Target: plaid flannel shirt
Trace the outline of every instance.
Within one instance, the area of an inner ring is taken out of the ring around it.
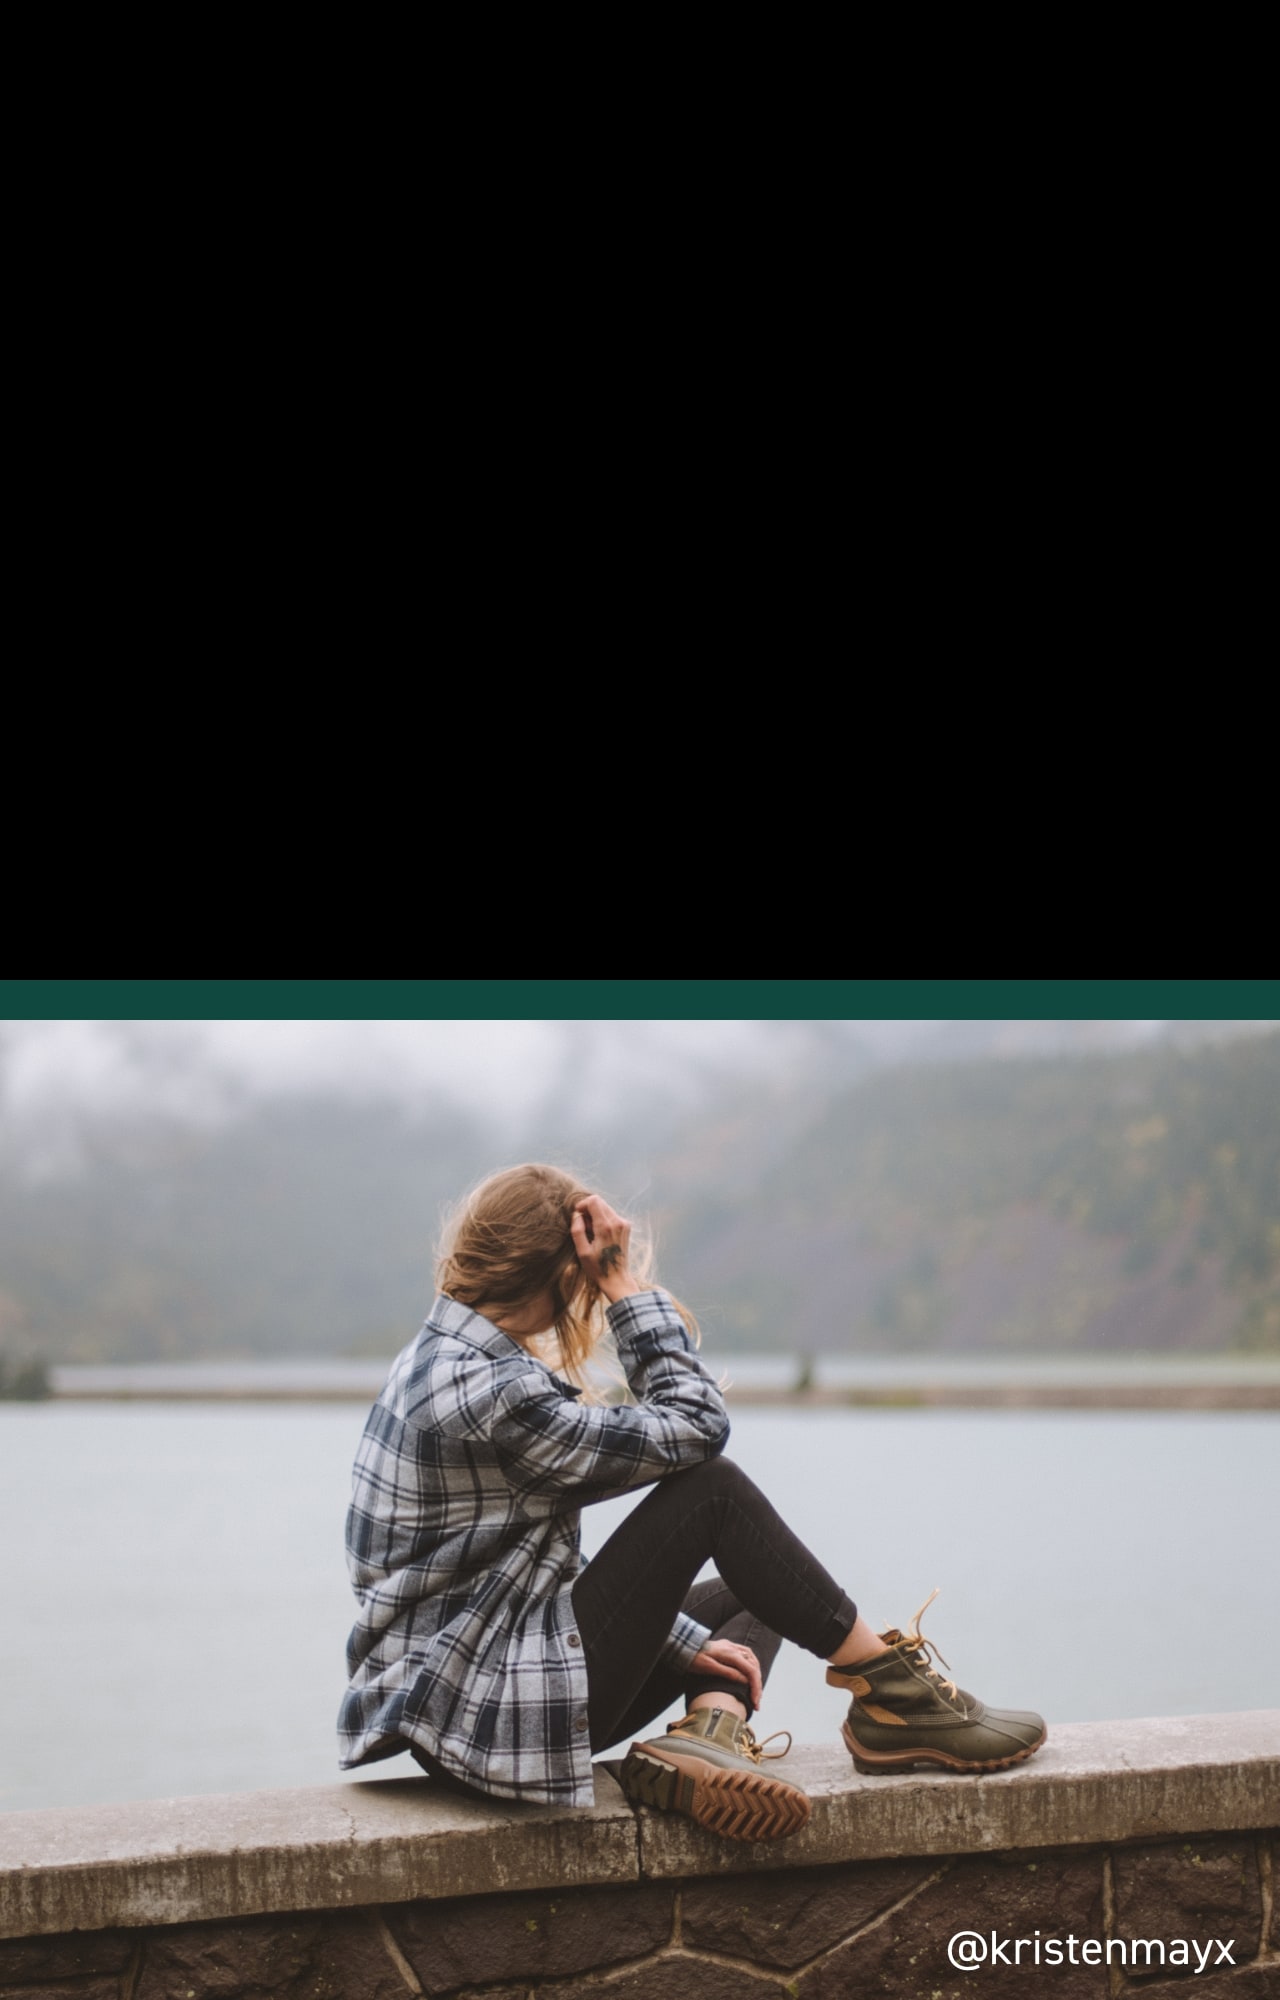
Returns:
[[[360,1609],[346,1649],[350,1679],[338,1718],[341,1769],[376,1761],[415,1743],[468,1783],[494,1794],[578,1807],[594,1802],[587,1672],[570,1593],[581,1566],[579,1510],[719,1454],[730,1426],[723,1400],[667,1294],[655,1288],[611,1306],[608,1321],[636,1404],[583,1406],[576,1388],[563,1381],[492,1323],[445,1295],[438,1296],[422,1329],[398,1358],[367,1422],[355,1462],[346,1536],[348,1568]],[[687,1667],[710,1636],[708,1629],[681,1613],[662,1653],[670,1664]]]

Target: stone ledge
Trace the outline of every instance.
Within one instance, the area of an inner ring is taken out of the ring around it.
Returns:
[[[782,1869],[842,1861],[963,1854],[1157,1839],[1271,1826],[1280,1802],[1280,1709],[1217,1715],[1053,1726],[1044,1750],[1022,1767],[982,1778],[917,1772],[899,1777],[860,1777],[840,1747],[801,1747],[775,1767],[803,1784],[814,1800],[811,1822],[798,1836],[754,1847],[717,1840],[681,1817],[631,1809],[604,1764],[596,1767],[596,1806],[584,1812],[449,1797],[424,1777],[359,1781],[323,1787],[0,1815],[0,1937],[12,1938],[406,1902],[416,1900]]]
[[[1267,1828],[1280,1814],[1280,1709],[1213,1715],[1051,1726],[1045,1747],[1026,1763],[1004,1773],[969,1777],[922,1769],[898,1776],[859,1777],[843,1752],[803,1746],[770,1768],[802,1785],[812,1798],[812,1816],[801,1832],[780,1843],[745,1844],[718,1839],[687,1819],[638,1806],[641,1874],[648,1879],[706,1876],[852,1860],[920,1857],[1169,1839],[1179,1835]]]
[[[611,1777],[597,1769],[595,1807],[573,1811],[452,1797],[422,1777],[0,1815],[0,1938],[103,1928],[158,1925],[287,1911],[327,1910],[510,1890],[634,1882],[638,1874],[635,1816]]]

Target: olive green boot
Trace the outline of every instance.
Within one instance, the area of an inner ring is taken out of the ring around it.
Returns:
[[[922,1638],[918,1622],[936,1592],[917,1611],[907,1634],[894,1627],[880,1635],[889,1650],[843,1668],[827,1667],[826,1682],[852,1693],[853,1699],[841,1732],[858,1771],[869,1774],[901,1770],[922,1762],[961,1772],[997,1771],[1029,1758],[1047,1739],[1045,1721],[1035,1712],[992,1709],[938,1672],[931,1663],[931,1653],[942,1659],[933,1643]]]
[[[633,1742],[617,1773],[622,1790],[632,1800],[655,1808],[681,1812],[726,1838],[754,1841],[780,1837],[798,1830],[809,1818],[811,1804],[805,1791],[781,1779],[764,1775],[759,1767],[766,1756],[784,1757],[792,1744],[788,1731],[785,1749],[770,1753],[756,1739],[745,1721],[731,1712],[715,1708],[699,1708],[669,1726],[664,1736]]]

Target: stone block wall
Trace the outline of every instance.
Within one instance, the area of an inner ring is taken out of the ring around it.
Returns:
[[[333,1788],[349,1806],[344,1846],[335,1853],[314,1799],[296,1793],[204,1802],[205,1850],[165,1853],[166,1806],[98,1810],[87,1853],[83,1815],[26,1814],[0,1819],[0,2000],[485,2000],[909,2000],[952,2000],[988,1993],[1027,1999],[1280,2000],[1280,1711],[1259,1717],[1080,1727],[1052,1758],[987,1778],[860,1779],[826,1752],[800,1754],[815,1813],[804,1835],[755,1846],[719,1841],[673,1816],[631,1810],[602,1769],[595,1812],[563,1815],[440,1799],[426,1779]],[[965,1970],[949,1957],[949,1942],[964,1932],[984,1939],[989,1961]],[[245,1828],[264,1821],[269,1800],[271,1848],[255,1853]],[[182,1841],[190,1841],[202,1801],[180,1801]],[[1108,1729],[1129,1745],[1118,1769]],[[1174,1833],[1168,1816],[1179,1804],[1187,1828]],[[296,1853],[281,1854],[293,1819]],[[284,1892],[308,1907],[277,1907]],[[1016,1847],[995,1837],[1018,1827]]]
[[[1056,1995],[1063,2000],[1109,2000],[1126,1993],[1164,2000],[1175,1994],[1217,2000],[1278,2000],[1280,1964],[1274,1893],[1280,1832],[1024,1853],[842,1863],[751,1875],[415,1901],[352,1912],[309,1912],[0,1942],[0,1995],[6,2000],[323,2000],[704,2000],[853,2000],[884,1994],[910,2000],[971,2000],[976,1993]],[[1009,1954],[1024,1940],[1019,1962],[959,1971],[947,1961],[948,1940],[970,1929],[995,1934]],[[1065,1963],[1033,1962],[1036,1933],[1062,1942]],[[1183,1967],[1161,1962],[1178,1938],[1198,1942]],[[1104,1947],[1091,1964],[1079,1954],[1091,1940]],[[1135,1939],[1152,1943],[1130,1964]]]

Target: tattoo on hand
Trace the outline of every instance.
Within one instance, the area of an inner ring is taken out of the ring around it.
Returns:
[[[621,1263],[623,1254],[620,1246],[616,1244],[609,1244],[600,1252],[598,1260],[600,1275],[606,1277]]]

